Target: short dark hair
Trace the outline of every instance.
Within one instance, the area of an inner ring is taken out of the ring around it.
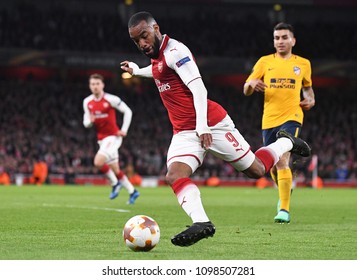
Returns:
[[[131,16],[131,17],[128,22],[128,28],[133,27],[139,24],[143,20],[148,23],[153,22],[155,22],[155,20],[153,16],[148,12],[144,11],[140,12],[139,12]]]
[[[294,29],[292,25],[284,22],[282,22],[278,23],[274,28],[274,31],[279,30],[288,30],[292,33],[294,34]]]
[[[95,73],[93,75],[92,73],[89,77],[89,80],[94,79],[98,79],[102,81],[103,82],[104,82],[104,78],[101,74]]]

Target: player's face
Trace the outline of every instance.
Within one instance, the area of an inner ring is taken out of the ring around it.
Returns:
[[[159,52],[161,42],[160,40],[161,36],[158,25],[154,23],[155,24],[149,24],[143,20],[137,25],[129,28],[129,33],[130,37],[134,42],[138,48],[142,53],[150,58],[158,58]]]
[[[104,84],[101,79],[97,79],[91,78],[89,82],[89,87],[92,93],[96,96],[100,96],[104,89]]]
[[[292,49],[295,44],[296,41],[292,33],[288,30],[275,30],[273,34],[274,38],[274,46],[276,50],[279,55],[284,56],[288,55],[292,53]]]

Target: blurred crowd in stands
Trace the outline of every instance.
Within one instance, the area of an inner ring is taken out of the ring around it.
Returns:
[[[98,147],[94,129],[85,129],[82,124],[83,111],[82,101],[89,93],[86,80],[80,83],[1,81],[0,86],[0,132],[0,165],[10,174],[22,173],[30,175],[34,163],[39,158],[48,163],[48,174],[97,174],[98,172],[93,166],[93,159]],[[316,107],[306,114],[302,137],[310,143],[314,154],[318,155],[319,177],[336,180],[357,179],[357,141],[357,111],[357,98],[354,92],[339,92],[323,89],[323,92],[317,90]],[[133,122],[120,150],[120,162],[123,169],[134,168],[135,172],[143,176],[150,176],[164,175],[166,171],[166,153],[172,134],[172,129],[156,88],[151,80],[128,87],[122,86],[120,90],[114,88],[109,84],[105,90],[118,95],[133,109]],[[255,150],[261,146],[261,134],[260,130],[262,102],[262,96],[257,95],[246,99],[242,93],[232,88],[217,87],[207,84],[210,98],[222,104],[234,120],[236,125]],[[207,178],[213,176],[224,178],[245,178],[244,174],[233,171],[232,166],[208,155],[203,165],[196,173],[196,177]],[[308,170],[309,160],[298,158],[296,162],[296,176],[301,176],[307,180],[312,177]],[[118,113],[118,121],[121,122],[121,115]]]
[[[0,175],[5,171],[12,177],[17,173],[31,174],[34,163],[40,159],[48,164],[48,174],[62,174],[69,177],[78,174],[99,174],[93,166],[93,159],[98,147],[96,141],[94,129],[85,129],[82,124],[82,101],[89,93],[86,77],[77,82],[59,79],[44,82],[30,80],[6,80],[0,76]],[[88,52],[138,53],[128,36],[126,22],[116,14],[88,13],[56,7],[45,10],[30,4],[23,4],[11,9],[0,9],[0,33],[1,49],[14,49],[57,50]],[[214,8],[202,13],[196,5],[194,16],[185,19],[183,25],[180,17],[168,18],[161,14],[156,16],[163,32],[186,43],[194,53],[207,57],[213,56],[239,57],[253,59],[272,52],[272,28],[274,19],[268,13],[263,17],[248,12],[245,16],[236,16],[232,13],[215,13]],[[312,146],[314,154],[318,155],[319,176],[324,179],[357,180],[357,99],[354,89],[316,89],[316,106],[306,114],[302,135]],[[143,176],[160,176],[166,173],[166,153],[172,133],[172,129],[156,88],[152,80],[128,85],[107,82],[106,91],[120,96],[133,110],[132,126],[119,151],[121,168],[133,170]],[[299,42],[295,48],[297,53],[309,58],[326,59],[357,60],[357,22],[326,22],[317,18],[315,23],[300,21],[293,22]],[[257,95],[247,99],[237,88],[220,87],[208,83],[209,97],[224,106],[254,150],[261,146],[261,134],[262,96]],[[244,174],[233,171],[232,166],[208,155],[206,160],[195,176],[207,178],[213,176],[224,178],[245,178]],[[308,160],[295,159],[296,175],[306,180],[311,177]]]
[[[0,23],[2,27],[0,34],[0,40],[3,48],[19,48],[43,50],[61,50],[107,52],[116,52],[123,53],[136,51],[135,47],[129,38],[127,31],[127,20],[115,13],[91,13],[80,10],[71,10],[65,9],[65,4],[57,5],[45,10],[37,7],[35,3],[22,4],[11,10],[0,9]],[[192,5],[188,6],[191,16],[185,18],[168,16],[160,13],[154,15],[161,27],[161,31],[187,44],[193,52],[203,56],[229,56],[249,58],[255,58],[272,51],[272,27],[280,20],[286,16],[272,16],[272,12],[258,13],[261,9],[248,10],[244,13],[237,16],[237,12],[244,7],[236,6],[228,6],[225,11],[217,14],[217,9],[208,5]],[[346,21],[330,22],[322,17],[313,18],[312,22],[306,20],[308,13],[303,10],[304,17],[300,17],[293,23],[298,43],[295,48],[296,53],[315,59],[357,59],[355,48],[357,44],[357,19],[353,22]],[[290,13],[294,13],[294,8],[290,8]],[[349,10],[345,9],[342,13]]]
[[[29,174],[37,157],[47,162],[49,173],[62,174],[69,173],[96,174],[97,170],[93,166],[93,160],[98,148],[96,141],[95,129],[85,129],[82,124],[83,116],[82,100],[91,93],[88,90],[88,82],[70,84],[54,82],[46,82],[14,81],[12,82],[1,82],[0,89],[0,97],[2,101],[0,105],[0,129],[1,133],[0,142],[0,163],[10,174],[21,173]],[[107,91],[119,95],[133,109],[134,115],[129,134],[120,150],[120,160],[123,169],[129,165],[133,165],[138,173],[144,175],[160,175],[163,171],[166,151],[171,135],[171,128],[168,122],[167,117],[158,95],[152,85],[145,94],[141,88],[129,89],[124,89],[119,92],[112,90],[108,87]],[[118,112],[118,121],[120,124],[122,115]]]

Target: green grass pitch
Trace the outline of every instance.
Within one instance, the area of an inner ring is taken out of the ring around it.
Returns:
[[[233,188],[200,188],[203,201],[207,213],[216,226],[216,233],[213,238],[205,239],[190,247],[176,247],[171,244],[170,237],[183,230],[192,223],[179,206],[173,193],[169,187],[151,188],[139,188],[141,194],[135,205],[127,205],[128,193],[123,189],[118,198],[113,201],[109,200],[110,187],[76,186],[49,186],[0,187],[0,245],[0,260],[182,260],[203,260],[207,259],[230,260],[357,260],[357,189],[325,189],[319,190],[300,188],[294,191],[291,206],[291,223],[287,225],[274,224],[273,219],[276,213],[277,189]],[[145,214],[155,219],[160,226],[161,236],[159,244],[150,252],[134,252],[125,247],[122,237],[122,229],[127,220],[136,214]]]

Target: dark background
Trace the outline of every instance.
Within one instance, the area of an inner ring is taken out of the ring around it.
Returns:
[[[313,86],[316,96],[316,106],[305,115],[302,137],[310,143],[319,160],[319,176],[326,180],[355,182],[357,175],[356,135],[357,103],[357,6],[356,1],[281,1],[280,6],[271,1],[170,1],[114,1],[110,0],[94,1],[14,1],[0,2],[0,164],[13,178],[16,173],[30,174],[35,157],[40,157],[48,163],[50,174],[97,174],[92,162],[97,149],[94,129],[85,129],[82,124],[82,101],[89,94],[87,78],[92,73],[99,72],[106,77],[106,91],[118,95],[132,108],[134,115],[129,134],[120,149],[121,168],[133,167],[142,176],[163,176],[166,171],[166,153],[172,134],[172,129],[153,81],[142,79],[122,80],[119,64],[123,59],[133,60],[143,67],[150,62],[138,51],[128,35],[127,20],[134,12],[145,10],[152,13],[160,26],[161,32],[186,44],[194,54],[209,92],[209,98],[223,104],[241,132],[256,151],[261,145],[261,122],[263,97],[257,93],[247,99],[242,92],[243,84],[256,60],[261,56],[274,52],[272,30],[276,22],[285,21],[294,25],[297,42],[293,52],[310,60],[312,64]],[[233,171],[230,166],[208,155],[203,166],[196,172],[195,177],[206,178],[215,175],[225,178],[246,178],[243,174]],[[308,182],[311,175],[307,167],[311,161],[298,159],[294,162],[297,180]]]

